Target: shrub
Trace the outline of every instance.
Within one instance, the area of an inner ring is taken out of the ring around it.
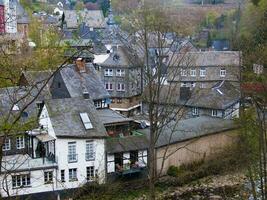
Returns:
[[[177,167],[172,165],[172,166],[169,167],[167,171],[167,174],[170,176],[177,177],[179,174],[179,168]]]

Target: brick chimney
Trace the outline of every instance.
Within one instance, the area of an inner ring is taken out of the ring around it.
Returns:
[[[77,58],[75,62],[77,69],[80,73],[86,72],[86,64],[85,59],[81,58]]]

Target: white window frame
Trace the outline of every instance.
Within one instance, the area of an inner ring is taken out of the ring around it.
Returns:
[[[123,83],[118,83],[117,86],[117,91],[125,91],[125,84]],[[122,86],[123,86],[123,87],[122,88]]]
[[[85,157],[86,161],[95,160],[95,146],[94,141],[86,141],[86,152]]]
[[[117,69],[116,72],[116,76],[120,77],[124,77],[125,75],[125,70],[123,69]]]
[[[226,77],[226,69],[225,68],[221,68],[220,71],[220,77]]]
[[[28,172],[28,174],[12,175],[12,188],[16,188],[29,187],[31,186],[31,182],[30,175]]]
[[[94,166],[89,166],[87,167],[86,168],[86,177],[87,181],[93,181],[93,180],[95,176],[95,171]]]
[[[104,74],[104,76],[113,76],[113,69],[105,69]]]
[[[190,76],[192,77],[196,77],[196,69],[191,69],[190,72]]]
[[[2,151],[7,151],[11,150],[11,142],[10,138],[6,138],[4,142],[2,147]]]
[[[24,136],[17,136],[16,139],[16,147],[17,149],[21,149],[25,148],[25,140]]]
[[[180,74],[181,72],[181,76],[186,77],[187,75],[187,70],[185,69],[181,69]]]
[[[192,88],[196,87],[196,83],[195,82],[191,82],[191,86]]]
[[[199,116],[199,108],[197,107],[193,107],[192,110],[192,115],[195,116]]]
[[[110,82],[106,82],[105,85],[106,90],[109,91],[113,91],[113,84]]]
[[[101,101],[96,101],[95,104],[96,109],[97,108],[101,108],[102,106],[101,107],[102,103]]]
[[[218,110],[214,109],[212,109],[212,116],[214,117],[218,117]]]
[[[203,68],[201,69],[200,70],[200,77],[205,77],[206,75],[206,70],[207,69]]]
[[[78,161],[78,157],[76,147],[76,142],[68,142],[68,162],[71,163],[76,162]]]
[[[70,169],[69,170],[69,180],[70,182],[75,181],[77,181],[78,180],[77,175],[77,168],[72,168]]]
[[[53,171],[45,171],[44,174],[44,182],[45,184],[49,184],[53,183]]]

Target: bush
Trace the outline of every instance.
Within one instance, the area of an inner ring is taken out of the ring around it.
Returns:
[[[179,168],[175,166],[171,165],[173,166],[171,166],[168,168],[167,173],[169,176],[176,177],[179,175]]]

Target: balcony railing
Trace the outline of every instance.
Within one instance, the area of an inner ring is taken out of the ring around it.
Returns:
[[[69,154],[68,157],[68,162],[71,163],[79,161],[78,160],[78,154]]]

